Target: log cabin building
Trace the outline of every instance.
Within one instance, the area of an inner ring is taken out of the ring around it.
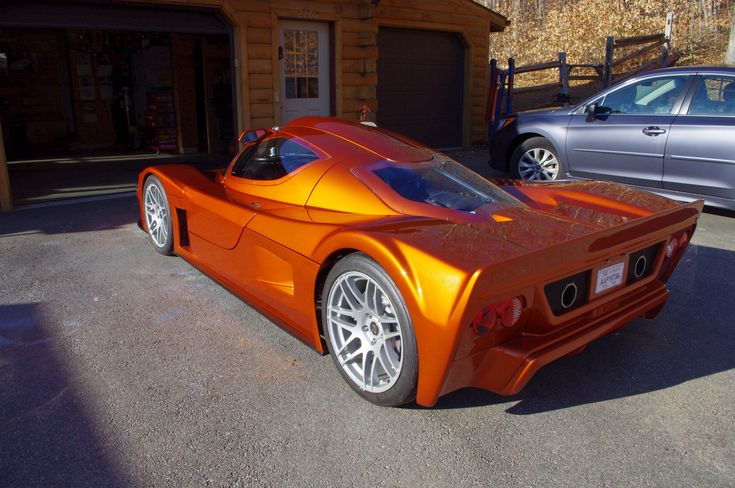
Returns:
[[[361,116],[438,148],[456,147],[484,141],[489,35],[502,31],[509,22],[505,17],[470,0],[214,0],[80,1],[30,0],[3,4],[0,22],[0,206],[10,208],[12,201],[6,161],[69,156],[155,152],[232,154],[237,133],[244,129],[279,125],[301,115],[315,114],[357,120]]]

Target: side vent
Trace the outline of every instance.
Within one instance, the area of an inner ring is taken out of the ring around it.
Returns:
[[[178,223],[179,235],[179,246],[189,246],[189,236],[186,211],[185,209],[175,208]]]

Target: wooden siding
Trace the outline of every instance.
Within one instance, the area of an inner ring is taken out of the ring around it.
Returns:
[[[342,0],[320,1],[298,0],[203,0],[196,1],[170,0],[166,3],[220,7],[234,28],[241,84],[240,97],[241,128],[278,125],[280,113],[280,76],[277,57],[278,23],[281,19],[331,22],[335,45],[334,104],[332,108],[334,115],[348,119],[357,120],[362,106],[366,105],[374,112],[380,110],[377,99],[377,39],[379,26],[447,31],[459,34],[466,48],[464,104],[463,111],[463,143],[467,144],[483,141],[486,136],[484,117],[486,91],[489,32],[503,29],[504,19],[469,0],[383,0],[376,6],[368,0]]]

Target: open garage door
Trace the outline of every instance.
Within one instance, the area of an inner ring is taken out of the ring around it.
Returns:
[[[397,131],[431,146],[441,148],[462,146],[464,66],[464,47],[455,33],[391,28],[380,28],[378,42],[379,49],[377,97],[378,101],[377,121],[380,127]]]
[[[152,162],[170,162],[178,154],[186,154],[185,161],[194,163],[224,160],[235,148],[235,92],[231,28],[214,9],[162,7],[135,3],[27,1],[5,5],[0,16],[0,111],[0,121],[15,204],[33,203],[45,199],[86,195],[91,192],[104,193],[131,191],[140,168]]]

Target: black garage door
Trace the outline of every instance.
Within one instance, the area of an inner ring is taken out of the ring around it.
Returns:
[[[378,126],[397,131],[436,148],[457,147],[462,145],[463,84],[464,70],[464,48],[456,34],[443,32],[389,28],[381,28],[379,32],[378,89]]]

